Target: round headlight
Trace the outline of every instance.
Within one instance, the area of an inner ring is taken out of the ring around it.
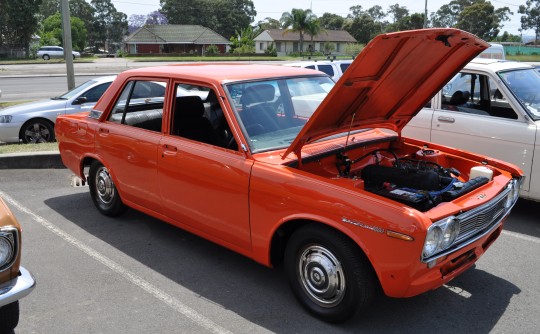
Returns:
[[[456,239],[459,233],[459,223],[457,222],[456,221],[454,217],[451,217],[447,219],[445,228],[444,229],[442,236],[441,245],[441,249],[445,249],[451,246],[452,244]]]
[[[425,242],[423,252],[423,258],[427,258],[434,254],[437,250],[439,244],[443,233],[441,228],[438,226],[432,226],[428,231]]]
[[[11,261],[13,254],[13,246],[11,242],[7,239],[4,236],[3,238],[0,234],[0,268]]]

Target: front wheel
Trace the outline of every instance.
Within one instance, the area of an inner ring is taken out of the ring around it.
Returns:
[[[103,214],[107,216],[117,216],[123,213],[127,208],[122,201],[111,176],[109,170],[98,161],[94,161],[90,167],[88,181],[91,197],[97,209]]]
[[[375,293],[376,279],[373,270],[366,257],[358,246],[345,236],[336,231],[316,225],[307,225],[295,232],[291,237],[287,245],[285,253],[285,267],[291,288],[299,302],[311,313],[322,320],[330,322],[342,322],[350,318],[358,311],[369,305]]]
[[[26,122],[22,127],[19,136],[23,143],[40,143],[51,142],[55,141],[54,129],[53,125],[49,122],[45,120],[41,119],[33,119]]]
[[[18,325],[19,319],[19,305],[18,301],[16,301],[11,303],[0,308],[0,333],[10,333]]]
[[[50,60],[50,56],[46,54],[42,56],[43,60]]]

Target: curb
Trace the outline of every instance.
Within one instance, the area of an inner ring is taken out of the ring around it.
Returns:
[[[42,152],[20,153],[0,154],[0,169],[64,169],[66,168],[62,162],[59,152],[55,151],[44,151]]]

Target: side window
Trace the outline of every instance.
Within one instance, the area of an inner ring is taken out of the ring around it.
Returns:
[[[233,136],[220,103],[221,99],[215,91],[207,87],[194,85],[182,84],[176,84],[176,97],[173,103],[173,114],[171,120],[171,135],[177,136],[204,143],[228,149],[237,150],[238,148],[235,138]]]
[[[164,100],[166,89],[166,82],[139,80],[129,82],[124,88],[109,117],[109,121],[152,131],[160,132],[162,127],[163,109]]]
[[[330,65],[318,65],[318,70],[327,74],[332,77],[336,74],[335,73],[333,67]]]
[[[85,93],[84,97],[86,97],[86,102],[89,103],[94,103],[98,101],[106,90],[110,85],[112,83],[108,82],[110,83],[105,83],[92,88]]]
[[[512,119],[517,119],[517,115],[512,109],[506,99],[504,98],[495,81],[486,75],[471,73],[458,73],[443,89],[441,106],[443,110],[455,111],[478,115],[487,116],[500,117]]]

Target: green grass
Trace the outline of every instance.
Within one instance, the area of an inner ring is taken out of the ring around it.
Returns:
[[[0,109],[1,109],[13,106],[19,104],[30,102],[32,101],[13,101],[11,102],[0,102]]]
[[[0,144],[0,154],[19,153],[29,152],[48,151],[58,151],[58,143],[54,142],[52,143],[28,144]]]

